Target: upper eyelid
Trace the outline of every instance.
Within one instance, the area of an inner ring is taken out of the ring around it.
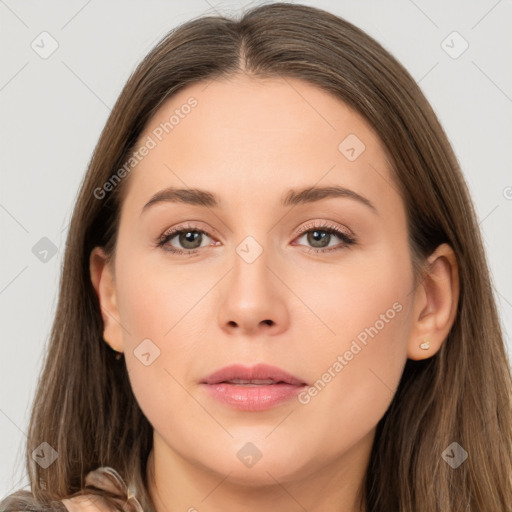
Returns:
[[[301,227],[297,232],[297,236],[303,235],[302,234],[315,229],[330,231],[328,230],[338,231],[350,237],[354,237],[355,239],[355,234],[348,228],[339,226],[335,224],[330,221],[322,221],[314,220],[310,221]]]
[[[352,232],[347,228],[341,227],[329,221],[312,220],[314,221],[308,221],[297,230],[298,235],[315,228],[320,229],[327,229],[329,228],[338,230]],[[209,232],[217,233],[216,229],[210,228],[203,228],[199,225],[194,224],[194,221],[189,221],[182,225],[166,229],[162,234],[162,236],[177,232],[183,231],[187,229],[205,233],[206,234],[210,234]]]
[[[212,233],[216,233],[216,230],[208,228],[208,229],[200,227],[200,225],[195,225],[193,221],[189,221],[183,225],[179,225],[175,227],[167,229],[162,233],[161,237],[164,237],[173,234],[188,230],[200,232],[205,234],[211,236],[210,230],[214,232]]]

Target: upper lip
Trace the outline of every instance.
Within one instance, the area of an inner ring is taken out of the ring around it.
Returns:
[[[239,364],[234,364],[222,368],[214,372],[205,378],[201,383],[214,384],[230,381],[234,379],[253,380],[272,380],[276,383],[282,382],[298,386],[306,384],[304,381],[277,367],[265,364],[258,364],[254,366],[246,366]]]

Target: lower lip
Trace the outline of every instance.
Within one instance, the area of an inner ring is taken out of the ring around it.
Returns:
[[[261,411],[266,410],[295,398],[306,385],[301,386],[283,383],[270,385],[249,386],[226,383],[218,383],[216,384],[203,384],[211,395],[220,402],[233,408],[246,411]]]

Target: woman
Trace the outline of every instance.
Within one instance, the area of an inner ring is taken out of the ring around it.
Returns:
[[[141,63],[123,90],[102,133],[80,191],[70,227],[58,305],[49,350],[33,408],[26,456],[33,493],[19,491],[2,501],[2,510],[263,511],[510,511],[512,506],[511,377],[475,213],[454,153],[431,107],[408,72],[373,39],[346,21],[318,9],[300,5],[270,4],[252,9],[240,19],[201,17],[173,30]],[[45,469],[29,455],[40,446],[59,454]]]

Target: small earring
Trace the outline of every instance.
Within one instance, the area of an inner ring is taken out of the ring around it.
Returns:
[[[423,350],[428,350],[430,347],[430,341],[426,340],[424,342],[420,344],[420,348]]]
[[[112,347],[108,341],[103,338],[103,341],[108,345],[111,350],[115,352],[115,358],[116,360],[120,360],[123,355],[123,353],[121,352],[119,352],[112,348]]]

